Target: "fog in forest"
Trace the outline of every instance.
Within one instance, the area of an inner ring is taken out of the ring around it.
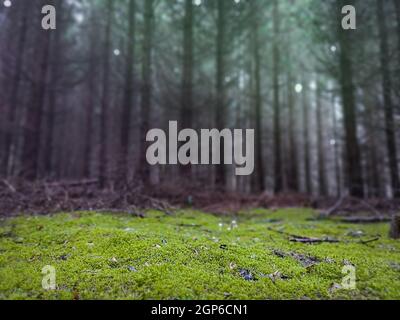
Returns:
[[[335,198],[345,194],[363,198],[400,198],[399,172],[400,58],[400,1],[388,0],[220,0],[145,0],[39,0],[35,1],[9,0],[0,3],[0,176],[6,181],[90,181],[107,190],[143,185],[155,188],[161,185],[198,187],[208,191],[218,189],[242,193],[301,194]],[[251,176],[237,176],[233,165],[149,165],[146,160],[146,133],[158,127],[167,132],[170,121],[178,121],[180,129],[255,129],[255,169]],[[41,26],[43,5],[56,7],[57,30],[43,30]],[[356,30],[344,30],[342,8],[352,4],[356,10]]]

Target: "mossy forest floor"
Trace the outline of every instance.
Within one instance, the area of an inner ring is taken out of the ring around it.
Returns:
[[[177,211],[172,217],[156,211],[149,211],[143,219],[127,215],[86,212],[45,216],[24,216],[2,219],[0,227],[0,299],[7,299],[358,299],[400,299],[400,242],[387,239],[389,225],[385,224],[354,225],[331,221],[313,219],[314,212],[303,209],[284,209],[273,212],[265,210],[252,210],[241,213],[234,217],[222,217],[189,210]],[[278,231],[309,237],[339,239],[339,243],[306,244],[291,242],[287,235]],[[56,290],[47,291],[42,288],[42,267],[52,265],[56,271]],[[356,290],[347,290],[342,287],[343,269],[347,265],[356,267]],[[377,235],[382,236],[379,240],[371,242]]]

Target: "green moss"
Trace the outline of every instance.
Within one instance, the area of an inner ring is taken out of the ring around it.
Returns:
[[[42,217],[20,217],[2,220],[0,230],[0,299],[351,299],[400,299],[400,242],[387,239],[388,228],[387,224],[355,225],[310,219],[314,212],[302,209],[291,209],[278,211],[254,210],[240,213],[235,217],[219,217],[189,210],[177,212],[175,216],[168,216],[156,211],[149,211],[145,219],[122,215],[113,215],[83,212]],[[327,236],[340,239],[341,243],[326,243],[311,245],[290,242],[286,236],[268,228],[302,236],[319,237]],[[333,284],[341,284],[343,276],[342,269],[346,263],[356,266],[357,288],[353,290],[335,289]],[[42,290],[42,268],[49,264],[56,268],[57,289],[53,291]],[[359,240],[372,238],[378,234],[382,236],[380,240],[363,245]]]

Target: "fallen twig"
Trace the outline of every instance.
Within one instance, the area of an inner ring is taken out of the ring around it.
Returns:
[[[351,208],[353,207],[347,208],[343,207],[344,202],[349,199],[349,203],[353,202],[361,204],[364,207],[370,211],[376,216],[378,217],[382,217],[382,216],[381,212],[376,209],[376,208],[366,201],[364,199],[352,198],[349,197],[347,193],[341,197],[340,198],[332,207],[325,211],[320,213],[320,217],[325,218],[329,217],[341,209],[341,211],[355,211]]]
[[[285,252],[278,250],[274,249],[273,252],[275,255],[281,258],[289,257],[293,258],[299,262],[305,267],[308,268],[312,266],[321,262],[323,262],[318,258],[313,256],[309,256],[302,254],[294,252]]]
[[[97,179],[86,179],[88,180],[76,181],[66,181],[49,183],[46,185],[53,187],[59,186],[68,187],[72,187],[89,185],[93,185],[98,183],[100,181]]]
[[[367,240],[360,240],[361,245],[362,244],[366,244],[380,240],[381,237],[380,236]]]
[[[336,243],[340,242],[339,240],[327,237],[325,238],[317,238],[299,237],[293,237],[289,239],[292,242],[304,243],[308,244],[323,243]]]
[[[167,215],[173,215],[173,212],[174,208],[164,201],[153,198],[149,196],[143,195],[141,195],[139,196],[145,199],[149,202],[151,208],[164,212]]]
[[[268,230],[284,235],[289,237],[289,241],[294,242],[310,244],[321,243],[336,243],[340,242],[339,240],[328,237],[322,238],[314,238],[302,236],[295,235],[279,230],[274,229],[269,227]]]
[[[347,197],[346,193],[345,195],[344,193],[332,207],[327,210],[323,212],[321,212],[321,216],[324,217],[328,217],[330,216],[338,210],[342,205],[344,201]]]
[[[349,216],[351,217],[345,217],[338,220],[341,222],[358,224],[357,223],[363,224],[361,223],[376,223],[387,222],[391,221],[391,218],[389,217],[381,216],[365,217],[361,216]]]
[[[330,243],[337,243],[342,242],[341,240],[333,238],[328,237],[320,238],[307,237],[294,235],[283,231],[274,229],[269,227],[268,230],[284,235],[289,237],[289,241],[294,242],[306,244]],[[381,238],[382,237],[378,236],[371,239],[352,242],[353,243],[367,244],[373,242],[380,240]]]
[[[360,199],[360,202],[363,204],[372,211],[375,215],[379,217],[383,217],[381,213],[382,212],[380,212],[366,201],[362,199]]]
[[[2,180],[3,182],[9,189],[12,193],[16,193],[17,191],[14,186],[5,179]]]
[[[273,228],[270,227],[266,228],[270,231],[271,231],[284,235],[291,237],[298,237],[298,236],[285,232],[281,230],[277,230]]]
[[[132,215],[142,218],[146,217],[145,216],[144,214],[138,211],[134,210],[128,210],[110,209],[100,209],[98,210],[93,210],[94,212],[103,213],[121,214],[125,214]]]

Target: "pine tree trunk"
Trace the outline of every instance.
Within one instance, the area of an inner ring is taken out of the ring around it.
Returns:
[[[389,61],[388,40],[387,35],[388,33],[384,11],[384,0],[377,0],[377,14],[380,42],[380,56],[382,79],[383,98],[385,119],[385,129],[387,144],[387,149],[389,160],[389,165],[392,190],[394,198],[400,198],[399,171],[398,167],[397,150],[395,134],[395,124],[393,112],[392,93],[392,82],[388,63]]]
[[[95,115],[94,113],[97,90],[96,89],[96,57],[98,49],[96,43],[96,16],[93,14],[90,19],[91,19],[91,28],[88,41],[90,45],[89,50],[89,57],[90,57],[88,69],[88,82],[87,87],[88,93],[86,98],[85,119],[86,126],[85,131],[85,139],[83,166],[83,175],[86,179],[91,177],[91,169],[92,165],[91,161],[92,153],[93,119]]]
[[[345,135],[346,169],[348,186],[350,195],[361,198],[364,197],[364,185],[362,173],[361,158],[361,154],[357,136],[357,120],[356,105],[354,91],[353,69],[351,41],[351,31],[347,30],[343,30],[341,24],[338,25],[338,34],[340,46],[340,79],[343,110],[343,116]],[[343,0],[337,0],[339,19],[343,18],[340,16],[341,8],[350,3]]]
[[[183,74],[182,85],[181,108],[181,127],[185,129],[188,128],[192,128],[193,90],[193,4],[192,0],[185,0],[185,13],[183,25]],[[191,178],[191,165],[180,166],[181,176],[187,179]]]
[[[264,173],[263,155],[262,136],[262,108],[261,85],[261,63],[259,43],[259,27],[257,7],[256,3],[254,1],[253,6],[253,38],[254,72],[254,100],[255,110],[254,114],[255,118],[255,134],[256,144],[255,149],[256,155],[255,174],[253,188],[253,192],[261,192],[265,190]]]
[[[139,172],[141,181],[144,185],[148,185],[150,182],[150,169],[146,159],[146,137],[149,127],[151,108],[152,86],[151,82],[152,78],[152,60],[153,40],[154,0],[145,0],[144,25],[143,53],[142,60],[142,77],[141,100],[141,137],[140,172]]]
[[[17,135],[16,116],[18,107],[23,63],[24,63],[23,58],[25,50],[28,27],[28,16],[30,4],[29,2],[19,3],[19,11],[21,15],[21,25],[19,29],[18,40],[18,45],[15,60],[15,68],[13,75],[11,90],[9,100],[9,107],[6,111],[8,128],[5,133],[4,148],[4,152],[1,158],[2,162],[0,165],[0,174],[7,175],[12,155],[12,148],[13,140]]]
[[[400,216],[394,216],[392,220],[390,228],[389,237],[392,239],[400,239]]]
[[[289,122],[288,120],[289,126],[288,130],[289,140],[289,154],[288,183],[288,187],[290,191],[295,192],[299,191],[298,163],[297,147],[296,134],[296,116],[295,112],[294,91],[294,82],[292,73],[291,68],[291,58],[289,52],[289,58],[290,62],[288,64],[289,69],[287,83],[288,104]]]
[[[27,109],[26,120],[24,128],[24,140],[21,163],[22,161],[22,173],[25,179],[33,181],[38,178],[38,162],[40,146],[44,104],[47,87],[47,76],[49,65],[49,54],[51,42],[51,32],[47,31],[39,30],[37,35],[36,46],[36,53],[35,55],[39,62],[37,73],[32,84],[31,106]]]
[[[224,117],[226,117],[225,94],[225,56],[226,34],[226,26],[225,1],[218,1],[217,6],[218,6],[217,19],[217,31],[216,46],[217,46],[216,55],[216,124],[217,129],[222,130],[225,124]],[[221,164],[216,167],[216,179],[215,184],[219,187],[224,187],[226,184],[226,176],[224,162],[224,144],[223,139],[221,139],[220,148],[220,154]]]
[[[325,153],[324,146],[324,137],[323,130],[324,126],[323,121],[323,109],[322,100],[322,91],[321,84],[319,80],[317,80],[316,109],[317,134],[318,161],[318,174],[319,190],[319,194],[324,197],[328,195],[326,176]]]
[[[335,174],[336,192],[336,195],[339,197],[342,193],[341,186],[342,188],[342,179],[340,161],[340,157],[339,140],[337,119],[336,110],[336,99],[335,95],[332,95],[332,117],[333,135],[333,139],[334,145],[333,146]]]
[[[398,64],[397,69],[399,74],[400,66],[400,1],[398,0],[394,0],[394,3],[396,11],[397,27],[397,32],[398,50]],[[398,80],[400,80],[399,78]]]
[[[131,117],[133,105],[134,90],[133,86],[134,64],[135,25],[136,21],[135,17],[136,11],[136,0],[129,0],[128,4],[129,24],[127,36],[128,38],[128,46],[126,62],[126,68],[124,90],[123,106],[121,122],[122,127],[120,140],[121,146],[121,156],[120,175],[121,179],[126,181],[130,177],[127,175],[128,169],[129,149],[131,122]]]
[[[100,188],[105,188],[107,184],[108,174],[108,156],[107,152],[108,138],[108,128],[107,123],[109,108],[109,100],[110,90],[109,86],[110,70],[111,30],[113,11],[113,0],[107,0],[107,7],[106,5],[107,14],[104,37],[103,58],[104,56],[103,65],[102,94],[101,101],[100,130],[100,137],[99,143],[100,143],[98,163],[99,163],[99,182]]]
[[[282,165],[281,142],[281,129],[280,100],[279,79],[280,69],[280,57],[279,42],[280,24],[279,7],[278,0],[274,0],[273,7],[273,22],[274,34],[273,57],[273,108],[274,112],[273,119],[274,152],[274,192],[278,193],[282,192],[283,186]]]
[[[59,75],[61,53],[60,49],[61,41],[61,28],[62,18],[59,18],[58,27],[59,30],[52,31],[52,42],[51,55],[52,59],[51,72],[51,80],[49,84],[49,103],[47,111],[46,109],[47,117],[46,121],[47,123],[47,127],[44,146],[44,172],[45,176],[50,177],[54,174],[52,163],[54,152],[54,145],[53,141],[54,137],[55,121],[55,115],[57,108],[57,86],[59,79],[60,73]],[[58,1],[57,11],[61,14],[63,11],[63,1]]]
[[[379,162],[377,145],[377,133],[375,128],[376,126],[376,121],[374,118],[374,111],[372,106],[370,102],[366,99],[365,107],[366,109],[366,129],[368,133],[368,138],[367,142],[368,150],[368,156],[369,190],[368,195],[371,197],[379,197],[382,195],[381,191],[381,187],[379,169]]]
[[[310,139],[309,116],[309,105],[307,97],[308,90],[307,89],[307,81],[304,79],[302,84],[303,88],[303,92],[302,96],[303,100],[302,102],[303,110],[303,141],[304,163],[304,172],[305,190],[307,194],[312,195],[312,185],[310,157]]]

